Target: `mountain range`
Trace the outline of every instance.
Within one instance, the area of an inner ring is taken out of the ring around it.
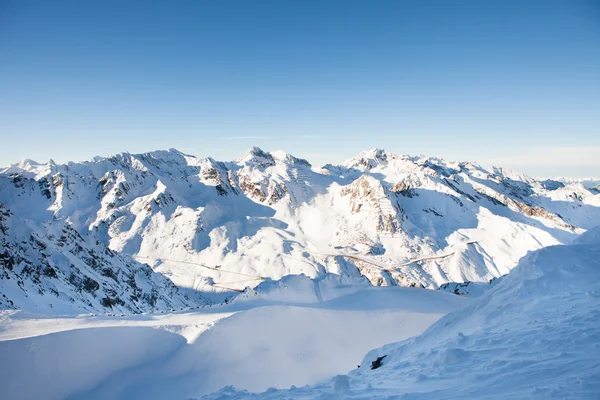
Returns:
[[[339,165],[316,166],[282,151],[267,152],[255,147],[233,162],[222,162],[209,158],[198,158],[173,149],[140,154],[126,153],[79,162],[41,164],[28,160],[0,169],[0,307],[47,313],[119,312],[134,313],[196,307],[229,300],[247,287],[254,287],[264,280],[302,274],[312,278],[333,274],[354,278],[364,277],[374,286],[412,286],[436,289],[447,282],[487,282],[508,273],[528,251],[570,242],[600,221],[600,190],[577,181],[538,179],[501,168],[487,169],[473,162],[450,162],[434,157],[397,155],[378,149],[365,151]]]

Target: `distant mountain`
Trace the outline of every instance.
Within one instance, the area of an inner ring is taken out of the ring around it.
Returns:
[[[582,185],[593,193],[598,194],[600,193],[600,178],[570,178],[558,177],[560,178],[550,179],[545,181],[552,182],[557,182],[562,185],[567,184],[573,184],[573,183]]]
[[[340,165],[312,166],[309,162],[280,151],[267,152],[254,147],[235,162],[220,162],[210,158],[201,159],[173,150],[136,154],[126,153],[79,163],[39,164],[28,159],[0,170],[0,201],[2,208],[0,271],[0,299],[2,306],[50,311],[43,303],[69,311],[117,309],[134,312],[206,304],[213,294],[257,285],[264,278],[278,279],[288,274],[303,274],[313,277],[331,273],[354,277],[365,276],[373,285],[397,285],[436,288],[445,282],[485,282],[509,272],[527,251],[554,244],[567,243],[600,222],[600,194],[579,183],[539,180],[500,168],[485,169],[471,162],[449,162],[436,158],[395,155],[378,149],[366,151]]]

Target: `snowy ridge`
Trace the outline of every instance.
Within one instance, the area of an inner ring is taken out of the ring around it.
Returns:
[[[481,398],[493,399],[560,398],[595,399],[600,391],[600,366],[597,361],[600,356],[600,247],[600,228],[595,228],[581,237],[576,244],[565,246],[552,246],[528,254],[510,274],[502,279],[482,297],[470,305],[447,315],[434,324],[420,336],[373,350],[366,355],[358,369],[318,385],[286,390],[272,390],[257,394],[229,387],[203,399],[279,399],[284,398],[307,399],[336,399],[340,398],[367,399],[394,397],[450,399]],[[383,356],[380,368],[372,370],[372,362]]]
[[[170,280],[153,271],[149,266],[137,262],[126,256],[122,256],[86,235],[82,236],[67,223],[55,220],[38,225],[31,221],[19,218],[0,203],[0,242],[2,250],[0,261],[3,267],[0,271],[0,306],[10,309],[17,308],[39,313],[66,314],[86,312],[102,312],[135,313],[185,307],[201,304],[211,304],[209,300],[198,293],[180,291]]]
[[[67,227],[103,252],[112,251],[134,268],[133,258],[150,265],[154,271],[167,277],[195,303],[205,304],[205,297],[220,301],[248,286],[257,286],[263,277],[277,280],[285,276],[303,274],[314,279],[330,273],[353,278],[364,276],[374,285],[420,286],[435,289],[445,282],[486,282],[509,272],[527,251],[570,241],[600,221],[600,195],[578,183],[555,186],[499,167],[488,171],[475,163],[446,161],[438,158],[397,155],[378,149],[364,152],[339,166],[325,165],[322,169],[282,151],[267,152],[254,147],[235,162],[220,162],[210,158],[200,159],[173,149],[142,154],[125,153],[80,163],[40,164],[27,160],[0,170],[0,203],[18,219],[27,221],[41,242],[53,242],[51,225]],[[27,308],[29,293],[38,292],[45,302],[55,303],[56,292],[47,289],[54,278],[43,275],[22,287],[2,273],[0,283],[3,307]],[[5,234],[6,244],[14,247],[19,240],[12,229]],[[93,266],[85,262],[79,268],[88,277]],[[84,301],[78,311],[87,312],[90,306]],[[23,252],[37,251],[22,242]],[[0,270],[6,271],[8,263],[1,260]],[[128,311],[138,307],[129,303]],[[78,286],[68,290],[78,292]]]
[[[596,177],[590,178],[578,178],[560,177],[555,178],[546,180],[549,181],[556,181],[563,184],[581,184],[585,187],[589,189],[596,190],[600,189],[600,178]]]

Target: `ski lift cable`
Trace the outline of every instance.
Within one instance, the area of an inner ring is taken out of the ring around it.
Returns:
[[[252,275],[230,270],[226,270],[214,267],[208,266],[204,264],[185,261],[174,260],[170,259],[162,258],[156,258],[140,256],[134,256],[134,258],[163,261],[170,262],[186,264],[195,265],[220,272],[230,273],[248,277],[253,278],[262,279],[266,279],[266,277],[258,275]]]
[[[228,290],[235,291],[241,293],[245,292],[241,289],[237,289],[221,286],[214,284],[213,283],[212,287],[215,287]]]
[[[377,267],[385,271],[391,272],[401,267],[407,266],[413,263],[418,263],[418,262],[436,259],[440,259],[452,256],[457,252],[455,251],[448,253],[422,257],[421,257],[406,261],[404,263],[387,267],[375,262],[368,260],[367,257],[352,254],[348,254],[340,253],[339,254],[323,253],[312,251],[307,250],[309,253],[331,257],[335,257],[339,256],[348,258],[353,259],[364,262]],[[474,244],[478,243],[478,240],[469,240],[463,243],[467,245]]]
[[[228,284],[232,284],[237,283],[254,281],[258,280],[262,280],[264,278],[250,278],[252,279],[247,279],[234,281],[220,282],[216,282],[212,285]]]

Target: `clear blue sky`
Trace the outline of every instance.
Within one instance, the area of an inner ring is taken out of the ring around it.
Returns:
[[[268,150],[282,149],[315,162],[340,161],[368,148],[379,147],[398,153],[421,154],[507,165],[535,175],[600,176],[600,1],[585,0],[497,1],[365,1],[60,1],[0,0],[0,166],[26,158],[47,161],[81,160],[123,151],[138,152],[174,147],[189,153],[230,161],[254,144]]]

